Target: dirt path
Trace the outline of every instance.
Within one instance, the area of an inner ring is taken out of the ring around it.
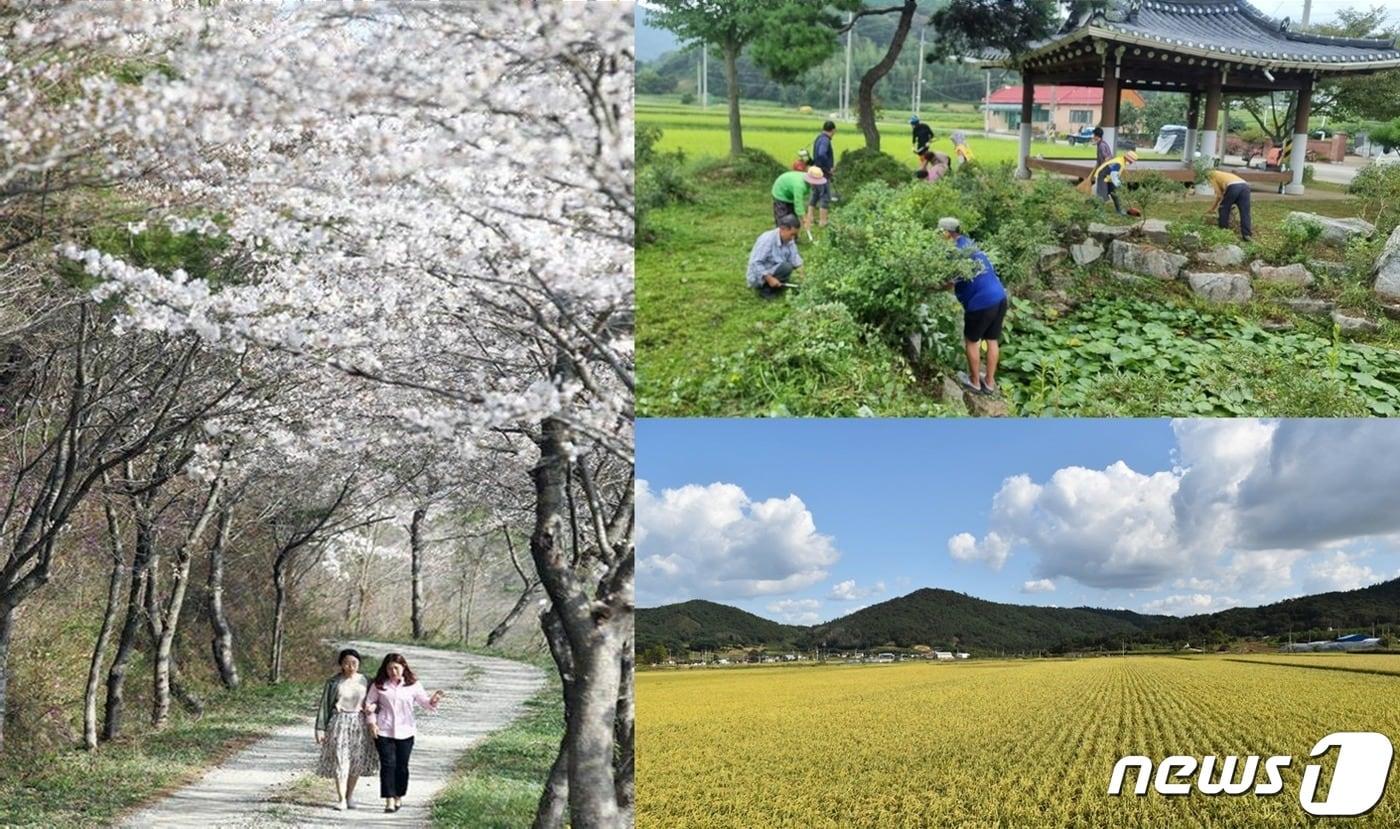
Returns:
[[[459,756],[485,736],[519,717],[524,702],[544,685],[545,674],[533,666],[508,660],[421,647],[355,640],[346,644],[376,658],[394,649],[404,654],[428,690],[444,689],[448,694],[436,713],[420,712],[412,758],[409,790],[399,813],[385,815],[376,777],[358,783],[355,810],[335,811],[333,782],[317,778],[315,787],[292,785],[314,771],[317,751],[310,712],[305,722],[277,730],[240,752],[199,779],[127,818],[123,827],[240,827],[365,825],[428,826],[430,801],[446,783]]]

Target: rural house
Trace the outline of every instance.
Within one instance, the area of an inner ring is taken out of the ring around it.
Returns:
[[[1101,87],[1075,86],[1035,85],[1032,115],[1032,128],[1035,133],[1043,135],[1051,125],[1059,136],[1064,136],[1099,124],[1102,116],[1104,91]],[[1004,86],[984,98],[984,125],[987,132],[1016,133],[1020,127],[1023,90],[1021,86]],[[1122,101],[1143,109],[1146,103],[1139,93],[1133,90],[1123,90]]]

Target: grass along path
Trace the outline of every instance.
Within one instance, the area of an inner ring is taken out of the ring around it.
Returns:
[[[158,733],[142,732],[141,711],[132,709],[131,735],[103,745],[94,753],[69,748],[35,762],[33,757],[6,756],[0,766],[0,826],[83,827],[113,824],[118,814],[182,785],[272,730],[302,720],[317,689],[309,684],[285,683],[275,686],[246,686],[207,698],[205,716],[193,720],[181,710],[175,710],[170,727]]]
[[[481,829],[503,829],[529,826],[533,820],[542,790],[558,751],[564,725],[562,696],[558,681],[553,681],[524,703],[524,713],[507,727],[489,736],[466,754],[458,765],[454,779],[443,789],[432,805],[431,819],[434,827],[477,827]]]
[[[377,779],[361,780],[356,793],[357,810],[335,811],[332,783],[323,780],[318,788],[305,781],[318,756],[312,726],[314,692],[303,700],[303,717],[248,746],[194,782],[126,818],[122,825],[133,828],[189,826],[224,827],[380,825],[384,820]],[[402,652],[429,689],[446,689],[447,695],[436,714],[422,713],[411,764],[410,788],[401,811],[392,818],[397,826],[427,826],[432,798],[448,781],[459,756],[486,736],[507,726],[524,712],[525,703],[545,685],[544,672],[532,665],[498,658],[425,647],[369,641],[348,642],[373,662],[390,650]]]

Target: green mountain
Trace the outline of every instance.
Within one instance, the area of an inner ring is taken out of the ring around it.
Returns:
[[[1023,653],[1131,645],[1217,644],[1235,639],[1294,636],[1297,640],[1331,638],[1340,631],[1400,626],[1400,578],[1365,588],[1303,596],[1260,607],[1240,608],[1182,618],[1094,608],[1055,608],[998,603],[947,590],[924,588],[812,627],[784,625],[729,606],[700,600],[637,611],[636,636],[638,652],[662,643],[671,651],[743,647],[781,649],[817,647],[864,650],[889,646],[904,648],[919,644],[985,654],[998,652]]]
[[[687,650],[724,649],[755,645],[764,645],[775,648],[792,648],[806,634],[806,628],[781,624],[730,606],[702,600],[691,601],[654,608],[637,610],[635,644],[636,653],[641,653],[660,643],[673,653]]]
[[[1124,612],[1082,608],[1055,608],[998,603],[947,590],[927,588],[877,604],[811,629],[810,643],[824,647],[865,649],[890,644],[900,648],[920,644],[982,652],[998,651],[1019,652],[1048,650],[1092,639],[1139,636],[1162,618]]]

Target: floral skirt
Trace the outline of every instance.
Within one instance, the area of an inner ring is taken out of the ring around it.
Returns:
[[[367,776],[377,773],[379,768],[378,755],[372,739],[360,713],[336,711],[331,720],[322,745],[317,770],[317,775],[334,779],[342,776]]]

